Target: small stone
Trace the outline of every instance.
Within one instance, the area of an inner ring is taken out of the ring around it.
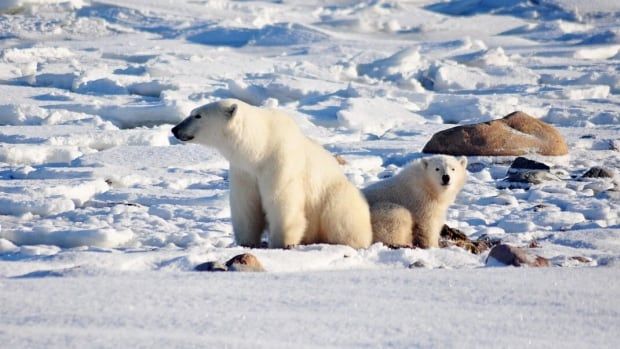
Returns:
[[[554,175],[550,173],[550,167],[546,164],[522,157],[518,157],[513,162],[507,172],[507,177],[502,180],[497,186],[503,188],[516,189],[521,188],[528,189],[531,184],[539,184],[551,180],[557,180],[558,178]]]
[[[411,269],[416,268],[427,268],[428,266],[426,262],[422,260],[416,260],[416,261],[409,265],[410,270]]]
[[[499,244],[491,249],[487,258],[487,262],[488,264],[490,257],[503,264],[515,266],[517,267],[525,265],[532,267],[545,267],[549,266],[549,262],[546,258],[529,254],[523,249],[515,246],[504,244]]]
[[[505,180],[509,182],[513,182],[535,184],[539,184],[548,181],[553,180],[557,180],[557,177],[546,171],[533,170],[531,171],[521,171],[510,173]]]
[[[615,201],[620,201],[620,190],[617,189],[619,188],[613,188],[604,192],[597,194],[597,198],[601,199],[605,199]]]
[[[513,162],[510,167],[510,169],[519,169],[536,170],[540,170],[549,171],[550,167],[547,165],[543,163],[525,158],[526,157],[517,157]]]
[[[235,256],[225,263],[229,271],[254,272],[264,272],[265,270],[257,258],[253,254],[246,253]]]
[[[476,242],[481,243],[483,243],[489,248],[493,247],[501,243],[501,239],[486,234],[482,234],[476,241]]]
[[[200,271],[215,272],[226,271],[228,270],[226,266],[216,261],[210,261],[208,262],[202,263],[198,265],[193,269],[196,271]]]
[[[487,250],[489,246],[486,241],[473,241],[465,234],[459,230],[448,226],[444,225],[440,234],[440,247],[445,248],[445,247],[456,246],[460,247],[474,254],[479,254]]]
[[[591,168],[588,171],[582,175],[582,178],[613,178],[614,174],[611,170],[604,168],[596,166]]]
[[[574,260],[577,261],[581,263],[588,264],[592,262],[592,260],[588,258],[581,256],[574,256],[569,258],[570,260]]]
[[[448,225],[444,224],[440,233],[440,237],[451,240],[468,240],[468,238],[466,234],[457,229],[449,227]]]

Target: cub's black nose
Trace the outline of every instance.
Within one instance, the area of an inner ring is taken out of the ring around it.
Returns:
[[[178,131],[178,126],[174,126],[176,127],[172,128],[172,130],[171,130],[173,134],[177,139],[179,138]]]
[[[443,185],[445,185],[449,184],[450,178],[450,176],[446,174],[447,175],[443,175],[442,178]]]

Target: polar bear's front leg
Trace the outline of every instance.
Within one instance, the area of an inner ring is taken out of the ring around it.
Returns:
[[[445,220],[445,213],[439,208],[434,208],[437,212],[427,213],[428,216],[421,219],[420,222],[416,222],[416,225],[414,229],[414,244],[419,247],[424,248],[439,248],[439,239],[441,230]]]
[[[265,197],[266,200],[265,207],[269,229],[269,248],[286,248],[300,244],[304,236],[307,225],[307,221],[305,215],[305,192],[299,179],[291,179],[285,184],[274,184],[275,191],[267,190],[264,191],[265,195],[269,191],[269,197]]]
[[[231,217],[236,244],[247,247],[259,247],[263,231],[265,227],[265,214],[262,207],[260,195],[256,178],[248,173],[237,168],[231,167],[229,171]]]

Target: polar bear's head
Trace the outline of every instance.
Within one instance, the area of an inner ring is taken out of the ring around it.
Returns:
[[[237,114],[238,108],[238,103],[234,100],[223,100],[218,102],[208,104],[200,107],[193,110],[188,117],[172,129],[173,135],[178,139],[185,142],[197,143],[202,145],[218,147],[226,141],[232,128],[233,120]]]
[[[458,158],[452,156],[440,155],[430,157],[421,159],[422,168],[425,174],[426,182],[433,187],[433,191],[438,193],[445,192],[451,192],[458,193],[464,185],[467,178],[467,172],[466,168],[467,164],[467,158],[463,156]]]

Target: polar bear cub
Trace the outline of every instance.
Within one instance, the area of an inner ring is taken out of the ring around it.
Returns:
[[[371,216],[374,242],[381,242],[390,246],[415,246],[426,248],[439,247],[439,236],[445,220],[445,216],[448,208],[455,200],[467,179],[467,161],[465,157],[456,158],[451,156],[439,155],[416,160],[401,170],[397,175],[369,186],[363,190],[371,209]]]
[[[304,136],[292,118],[276,110],[255,107],[238,100],[228,99],[198,107],[184,120],[171,130],[177,139],[216,148],[230,163],[229,179],[231,216],[235,239],[240,246],[259,247],[264,229],[269,231],[269,248],[284,248],[300,244],[322,243],[343,244],[356,248],[367,248],[372,242],[372,234],[369,207],[360,191],[346,179],[335,158],[321,146]]]

